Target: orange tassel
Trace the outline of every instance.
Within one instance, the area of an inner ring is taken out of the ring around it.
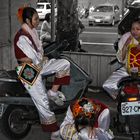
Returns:
[[[24,8],[27,7],[27,4],[24,4],[24,6],[19,8],[17,13],[17,17],[20,23],[23,23],[23,19],[22,16]]]

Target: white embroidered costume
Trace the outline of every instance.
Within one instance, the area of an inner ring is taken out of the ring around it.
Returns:
[[[42,74],[51,73],[56,73],[56,78],[55,76],[54,84],[58,85],[69,84],[70,76],[70,64],[67,60],[63,59],[57,59],[45,60],[43,62],[43,49],[39,40],[37,32],[34,28],[32,29],[26,24],[24,23],[21,28],[17,33],[14,40],[15,55],[18,61],[22,58],[27,57],[31,59],[33,63],[31,65],[39,67],[40,71],[40,72],[37,78],[32,85],[28,84],[25,80],[20,79],[23,84],[28,91],[32,99],[38,110],[41,123],[44,130],[44,131],[48,131],[51,132],[56,131],[59,129],[57,125],[55,116],[54,112],[50,111],[49,103],[47,94],[42,79]],[[16,69],[16,70],[19,75],[23,66],[21,63]]]
[[[112,75],[107,79],[103,85],[103,87],[109,94],[113,99],[117,99],[116,98],[118,94],[118,89],[117,85],[120,79],[129,75],[126,69],[127,61],[127,56],[128,56],[127,54],[129,49],[126,50],[127,52],[125,57],[123,61],[122,56],[122,50],[126,42],[129,38],[131,35],[131,40],[129,44],[127,44],[128,46],[127,48],[129,48],[129,46],[133,45],[138,45],[139,42],[132,36],[130,32],[128,32],[124,34],[121,38],[118,44],[118,47],[117,58],[120,63],[124,64],[124,67],[122,67],[116,71],[112,73]]]
[[[74,124],[74,117],[71,106],[69,107],[63,122],[62,123],[60,127],[60,133],[63,140],[110,140],[114,138],[113,133],[112,134],[109,132],[110,118],[110,113],[108,108],[104,105],[99,103],[99,106],[101,106],[101,110],[100,108],[99,113],[97,120],[97,121],[93,130],[92,130],[93,132],[88,131],[91,129],[89,127],[85,127],[80,129],[80,132],[77,132],[77,131]]]

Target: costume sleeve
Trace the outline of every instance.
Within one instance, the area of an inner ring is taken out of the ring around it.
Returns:
[[[100,114],[98,118],[98,127],[106,131],[107,130],[109,129],[110,121],[110,112],[108,108],[107,108],[103,110]]]
[[[121,38],[118,43],[118,51],[116,55],[117,58],[119,62],[124,63],[122,59],[122,50],[128,38],[129,38],[131,34],[132,33],[128,32],[124,34]]]
[[[98,118],[98,128],[96,128],[96,134],[99,140],[101,139],[106,140],[111,140],[115,137],[114,136],[113,132],[109,129],[110,123],[110,112],[108,108],[104,109],[101,113]]]
[[[60,134],[63,139],[64,140],[78,140],[78,134],[75,128],[73,117],[73,115],[71,111],[70,107],[69,107],[63,122],[62,123],[60,127]]]

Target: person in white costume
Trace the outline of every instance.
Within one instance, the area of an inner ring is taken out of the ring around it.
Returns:
[[[110,140],[114,138],[113,134],[110,130],[109,132],[110,118],[110,112],[107,106],[98,101],[92,99],[84,98],[79,99],[81,100],[77,100],[69,106],[68,110],[64,119],[64,120],[60,126],[60,134],[63,140]]]
[[[103,87],[111,97],[115,100],[117,97],[118,93],[118,89],[117,85],[120,80],[124,77],[128,76],[129,75],[128,71],[127,67],[128,69],[128,58],[129,48],[138,46],[139,48],[140,46],[139,47],[140,39],[140,20],[139,18],[135,18],[132,23],[130,32],[128,32],[123,35],[122,36],[118,43],[118,48],[117,55],[116,55],[119,62],[123,64],[123,67],[122,67],[116,71],[104,82]]]
[[[44,58],[44,54],[43,49],[36,30],[35,28],[38,26],[39,22],[39,18],[37,12],[34,8],[30,7],[23,7],[18,9],[18,17],[22,23],[21,28],[16,34],[14,40],[14,44],[15,56],[17,60],[19,65],[16,68],[17,74],[19,75],[19,79],[20,79],[24,86],[28,91],[32,99],[38,110],[39,115],[41,124],[42,127],[45,132],[51,132],[51,140],[59,140],[59,127],[56,120],[54,112],[51,111],[49,105],[49,98],[55,102],[58,106],[62,106],[64,103],[64,98],[60,98],[60,95],[63,95],[58,90],[61,85],[64,85],[69,84],[70,80],[70,62],[64,59],[50,59]],[[42,75],[45,73],[55,73],[55,79],[53,83],[52,87],[46,94],[46,90],[42,80]]]
[[[43,42],[41,43],[46,42],[51,42],[51,17],[50,13],[45,15],[45,19],[42,24],[41,26],[40,35],[40,40]]]

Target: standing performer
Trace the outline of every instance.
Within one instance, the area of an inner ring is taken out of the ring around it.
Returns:
[[[19,78],[29,93],[33,101],[37,108],[39,114],[41,125],[44,131],[48,132],[52,132],[51,135],[51,140],[59,140],[59,127],[56,120],[54,112],[51,111],[49,106],[49,102],[48,98],[49,98],[55,102],[58,106],[62,106],[64,103],[63,99],[58,96],[63,94],[58,91],[60,85],[64,85],[69,84],[70,78],[70,64],[67,60],[63,59],[51,59],[49,60],[43,56],[43,49],[40,42],[37,32],[35,28],[38,26],[39,22],[39,18],[37,12],[34,8],[30,7],[22,7],[24,8],[19,8],[18,12],[18,16],[20,20],[22,23],[21,28],[16,34],[14,40],[14,45],[15,55],[19,65],[18,65],[16,69],[17,73],[19,76]],[[56,73],[56,76],[52,87],[46,94],[45,87],[42,80],[42,75],[45,73]]]

